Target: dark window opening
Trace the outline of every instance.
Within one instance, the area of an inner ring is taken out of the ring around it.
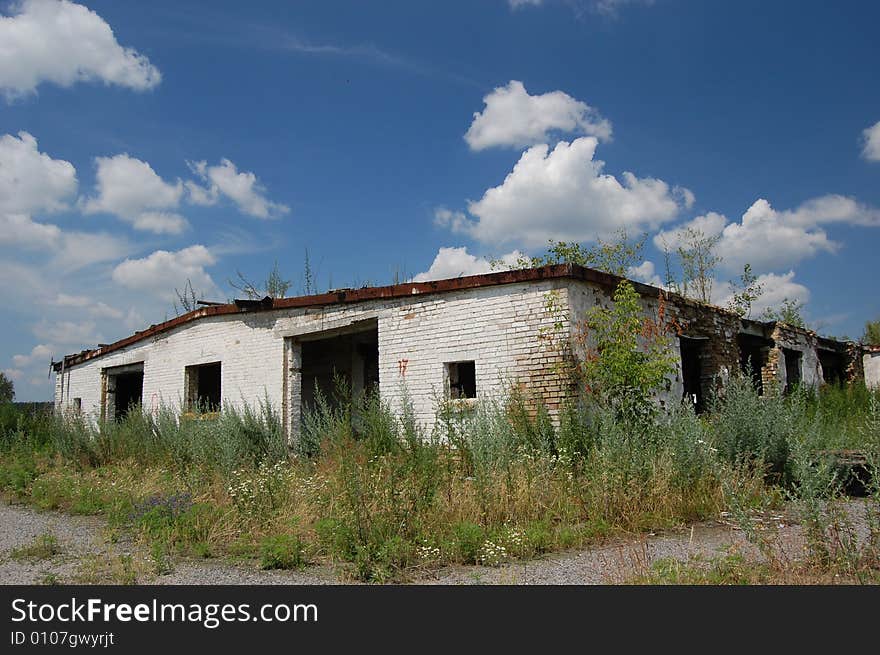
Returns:
[[[143,395],[143,363],[138,363],[104,370],[107,387],[106,406],[107,414],[112,416],[114,420],[121,420],[134,407],[141,406]],[[76,398],[73,403],[77,409],[81,408],[81,398],[78,404]]]
[[[190,411],[211,412],[221,411],[221,361],[202,365],[188,366],[185,370],[187,397],[187,405]]]
[[[800,351],[784,348],[782,350],[785,362],[786,381],[784,393],[791,393],[801,383],[801,368],[802,354]]]
[[[737,339],[740,353],[740,367],[743,374],[751,377],[754,386],[759,396],[764,394],[762,369],[766,366],[772,342],[759,336],[740,334]]]
[[[822,369],[823,379],[825,383],[833,385],[843,385],[846,380],[846,358],[843,353],[827,350],[820,350],[817,352]]]
[[[301,341],[302,354],[301,377],[301,387],[303,416],[314,409],[320,396],[330,407],[338,407],[357,395],[377,393],[379,389],[379,365],[378,328],[371,328],[323,338],[308,338]]]
[[[447,364],[447,371],[451,398],[476,398],[476,382],[475,361],[464,361],[462,362],[453,362]]]
[[[692,404],[698,413],[703,411],[705,402],[703,391],[703,371],[702,360],[703,348],[705,340],[694,339],[680,336],[680,346],[682,369],[683,398]]]

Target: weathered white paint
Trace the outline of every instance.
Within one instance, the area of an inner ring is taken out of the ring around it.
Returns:
[[[538,337],[542,328],[550,327],[553,319],[545,309],[545,294],[553,288],[564,288],[566,281],[547,280],[339,305],[205,317],[111,353],[69,368],[61,375],[56,376],[56,408],[72,407],[74,398],[81,398],[82,411],[97,421],[101,414],[102,370],[120,365],[144,362],[143,406],[154,413],[161,405],[179,408],[185,399],[184,378],[185,366],[221,361],[221,390],[224,407],[242,407],[243,403],[255,404],[266,398],[283,411],[289,429],[299,424],[301,392],[299,370],[301,366],[299,340],[330,330],[337,331],[359,321],[373,319],[378,325],[380,393],[398,412],[407,393],[417,419],[425,426],[433,424],[436,401],[444,392],[445,362],[475,360],[478,396],[501,395],[507,384],[532,371],[543,347]]]
[[[863,360],[866,385],[870,388],[880,388],[880,352],[870,352],[865,354]]]

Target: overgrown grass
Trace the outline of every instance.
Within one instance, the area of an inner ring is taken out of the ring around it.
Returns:
[[[10,552],[11,559],[19,561],[26,560],[36,561],[50,559],[61,552],[61,548],[57,539],[52,533],[44,533],[39,535],[28,545],[12,549]]]
[[[505,400],[482,400],[473,405],[441,404],[435,426],[420,426],[408,408],[397,416],[376,397],[319,399],[314,410],[305,416],[303,438],[289,457],[278,415],[267,401],[255,409],[229,410],[215,417],[179,416],[165,408],[152,416],[133,410],[120,422],[96,426],[78,416],[3,419],[4,432],[0,446],[0,489],[37,507],[107,516],[113,528],[132,530],[149,544],[154,574],[170,571],[175,556],[243,556],[257,559],[263,568],[300,568],[314,561],[333,561],[361,580],[398,580],[412,571],[452,563],[480,563],[490,565],[590,543],[613,535],[672,527],[735,510],[746,524],[752,510],[787,495],[803,506],[802,519],[815,536],[816,550],[833,535],[847,545],[846,526],[828,508],[840,489],[823,463],[829,450],[858,449],[874,459],[880,451],[880,405],[876,395],[859,388],[759,398],[747,381],[732,380],[704,418],[683,407],[631,420],[584,400],[564,408],[556,426],[545,408],[515,393]],[[880,525],[877,496],[864,502],[872,525]],[[861,550],[852,570],[876,567],[868,550]],[[868,541],[880,542],[876,526]]]

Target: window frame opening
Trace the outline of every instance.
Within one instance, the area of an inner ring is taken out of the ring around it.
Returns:
[[[185,367],[185,408],[187,412],[200,414],[217,413],[222,410],[222,361],[214,361]]]
[[[693,404],[696,413],[702,413],[705,409],[704,378],[704,356],[705,346],[708,342],[708,338],[698,338],[679,335],[679,351],[681,363],[682,389],[682,400],[687,400]]]
[[[115,421],[123,420],[132,408],[141,406],[143,401],[144,361],[102,369],[103,384],[102,401],[102,420],[109,418]]]
[[[476,373],[476,364],[475,360],[459,360],[459,361],[444,362],[445,380],[449,398],[453,400],[475,400],[478,396]]]

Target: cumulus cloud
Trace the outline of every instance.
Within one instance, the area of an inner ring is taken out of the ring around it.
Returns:
[[[104,340],[94,321],[72,321],[68,320],[54,321],[43,319],[33,327],[33,332],[36,337],[56,344],[81,346],[85,344],[95,344],[103,342]]]
[[[123,153],[110,157],[96,157],[95,162],[97,167],[95,196],[80,201],[83,211],[88,214],[101,213],[110,213],[130,223],[137,229],[159,233],[180,234],[188,225],[183,217],[165,210],[178,208],[184,192],[183,183],[179,180],[175,183],[165,182],[148,163]]]
[[[161,80],[161,73],[146,57],[133,49],[119,44],[110,26],[96,13],[83,6],[64,0],[23,0],[12,5],[13,13],[7,16],[0,15],[0,88],[9,99],[33,93],[42,82],[49,82],[65,87],[84,81],[97,81],[141,91],[155,87]]]
[[[653,239],[655,246],[661,251],[667,249],[673,252],[685,243],[689,231],[699,232],[708,237],[713,237],[721,234],[727,222],[726,216],[713,212],[709,212],[671,229],[660,231]]]
[[[634,280],[643,282],[656,287],[665,287],[660,277],[656,272],[655,264],[651,261],[647,260],[637,266],[632,266],[627,269],[627,277]]]
[[[463,212],[450,210],[444,207],[439,207],[434,210],[434,224],[440,227],[446,228],[456,233],[466,232],[470,224],[469,220]]]
[[[821,252],[835,253],[841,245],[831,239],[821,225],[838,223],[869,227],[880,226],[880,210],[866,205],[846,196],[830,194],[807,200],[795,209],[777,211],[765,198],[757,199],[743,215],[740,222],[730,222],[723,215],[711,212],[668,230],[659,232],[654,238],[654,244],[661,250],[666,246],[673,251],[683,243],[688,228],[701,231],[706,236],[718,236],[717,252],[722,258],[721,267],[739,272],[747,262],[757,271],[783,270]]]
[[[63,232],[57,248],[53,253],[53,265],[66,272],[77,270],[95,264],[118,260],[132,251],[132,245],[125,239],[107,233]]]
[[[34,222],[27,214],[4,214],[0,213],[0,245],[13,245],[31,249],[35,248],[42,249],[58,242],[61,237],[61,229],[54,225]]]
[[[483,98],[485,105],[484,111],[475,113],[473,121],[464,138],[472,150],[482,150],[493,146],[520,147],[548,142],[550,132],[578,133],[596,137],[604,141],[611,139],[612,129],[611,122],[604,118],[593,108],[561,91],[554,91],[539,95],[529,95],[521,81],[512,80],[506,86],[498,87]]]
[[[39,344],[34,346],[29,354],[17,354],[12,357],[12,362],[15,367],[20,369],[28,367],[36,363],[48,362],[51,358],[53,353],[53,346],[45,344]]]
[[[880,120],[872,126],[863,130],[862,136],[863,146],[862,155],[867,161],[874,162],[880,161]]]
[[[218,288],[204,267],[215,264],[216,258],[205,246],[198,244],[176,251],[157,250],[145,258],[137,259],[127,259],[115,267],[112,273],[112,279],[117,283],[129,289],[147,292],[158,298],[169,301],[176,300],[175,289],[184,289],[188,279],[197,292],[216,293]]]
[[[664,181],[652,178],[639,178],[629,172],[624,172],[619,181],[615,176],[603,173],[604,162],[593,158],[598,142],[595,137],[582,137],[569,143],[562,141],[551,151],[546,144],[536,145],[526,150],[502,184],[486,191],[480,200],[469,203],[468,210],[477,220],[458,221],[451,226],[481,241],[495,244],[511,241],[518,241],[528,247],[544,247],[549,239],[567,241],[592,241],[598,236],[608,236],[622,228],[632,230],[652,229],[675,218],[692,195],[672,188]]]
[[[806,303],[810,300],[810,290],[805,286],[795,281],[795,273],[792,269],[783,274],[770,273],[762,274],[757,277],[757,284],[762,285],[762,295],[752,304],[751,313],[753,319],[759,317],[766,308],[779,308],[785,299]],[[713,287],[713,301],[720,306],[727,306],[735,292],[730,283],[716,281]]]
[[[501,266],[494,269],[489,259],[475,256],[469,253],[466,247],[441,247],[428,270],[415,276],[412,281],[420,282],[489,273],[494,271],[510,269],[516,267],[518,260],[523,257],[522,253],[516,250],[500,257]]]
[[[37,141],[29,132],[21,131],[17,136],[6,134],[0,137],[0,214],[31,214],[42,211],[54,212],[64,209],[67,205],[67,200],[76,192],[77,186],[76,170],[72,164],[66,161],[54,159],[39,151]],[[0,36],[0,52],[4,48]]]
[[[86,296],[58,293],[52,303],[55,307],[69,308],[82,310],[97,318],[102,318],[121,319],[125,317],[125,312],[110,306],[101,301],[96,301],[91,298]]]
[[[219,165],[209,166],[206,161],[188,162],[191,170],[208,186],[203,187],[191,182],[186,185],[190,203],[202,205],[214,205],[221,195],[230,198],[243,213],[260,219],[276,218],[291,211],[288,206],[270,201],[266,196],[266,188],[259,183],[254,173],[245,171],[239,172],[234,163],[224,157]]]

